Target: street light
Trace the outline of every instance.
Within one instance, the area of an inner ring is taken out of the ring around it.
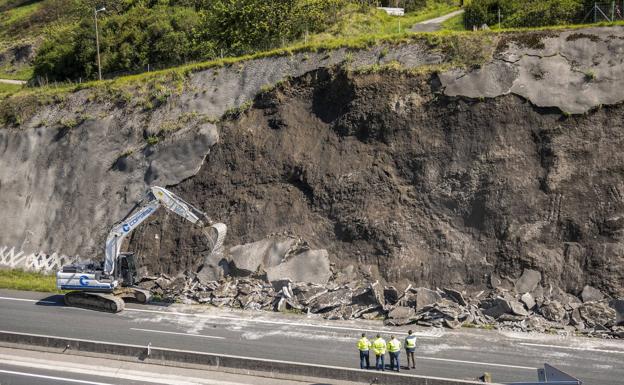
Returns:
[[[100,81],[102,80],[101,67],[100,57],[99,42],[99,37],[97,19],[97,14],[106,10],[105,7],[103,7],[99,9],[95,8],[94,11],[95,26],[96,36],[96,47],[97,55],[98,73],[98,77]]]

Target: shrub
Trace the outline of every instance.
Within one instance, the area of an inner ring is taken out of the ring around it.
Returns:
[[[465,19],[468,26],[480,26],[484,24],[491,26],[498,24],[498,14],[499,8],[501,15],[501,23],[503,27],[535,27],[551,25],[569,24],[580,20],[584,4],[584,0],[473,0],[466,8]]]

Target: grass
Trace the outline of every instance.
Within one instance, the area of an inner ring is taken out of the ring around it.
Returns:
[[[20,270],[0,270],[0,288],[7,289],[11,289],[29,291],[50,292],[61,293],[56,287],[56,279],[54,275],[46,275],[39,273],[27,272]]]
[[[327,41],[332,41],[336,39],[344,40],[375,36],[379,37],[394,34],[399,34],[407,31],[416,23],[444,15],[459,9],[457,6],[438,3],[425,9],[415,12],[409,13],[402,17],[389,16],[385,11],[373,9],[366,13],[359,12],[355,6],[346,9],[338,22],[328,30],[322,33],[311,35],[307,41],[313,45]]]
[[[452,31],[465,31],[464,14],[460,14],[449,19],[442,23],[442,28],[443,30]]]
[[[23,65],[18,67],[14,67],[8,66],[0,67],[0,78],[3,79],[24,80],[28,80],[32,77],[33,73],[33,66]]]
[[[21,85],[17,85],[4,83],[0,82],[0,99],[1,99],[10,95],[22,89],[24,87]]]
[[[4,12],[0,14],[0,26],[6,28],[7,28],[11,25],[24,20],[30,16],[41,6],[41,2],[31,2],[33,3],[23,5],[9,9]]]

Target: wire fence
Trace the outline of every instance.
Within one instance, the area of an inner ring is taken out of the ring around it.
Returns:
[[[584,18],[579,22],[583,23],[612,22],[620,20],[624,20],[623,9],[624,11],[624,0],[617,0],[619,1],[601,2],[595,2],[591,5],[585,7]]]

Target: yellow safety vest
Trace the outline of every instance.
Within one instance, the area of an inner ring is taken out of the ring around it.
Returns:
[[[386,353],[386,342],[383,338],[379,338],[374,341],[372,345],[374,353],[377,355],[382,355]]]
[[[360,351],[367,351],[369,350],[371,345],[370,341],[366,338],[365,337],[358,340],[357,346]]]
[[[387,345],[389,351],[392,352],[396,352],[400,351],[401,347],[401,343],[397,338],[390,340]]]
[[[405,340],[406,348],[410,349],[414,349],[416,346],[416,337],[414,336],[407,336]]]

